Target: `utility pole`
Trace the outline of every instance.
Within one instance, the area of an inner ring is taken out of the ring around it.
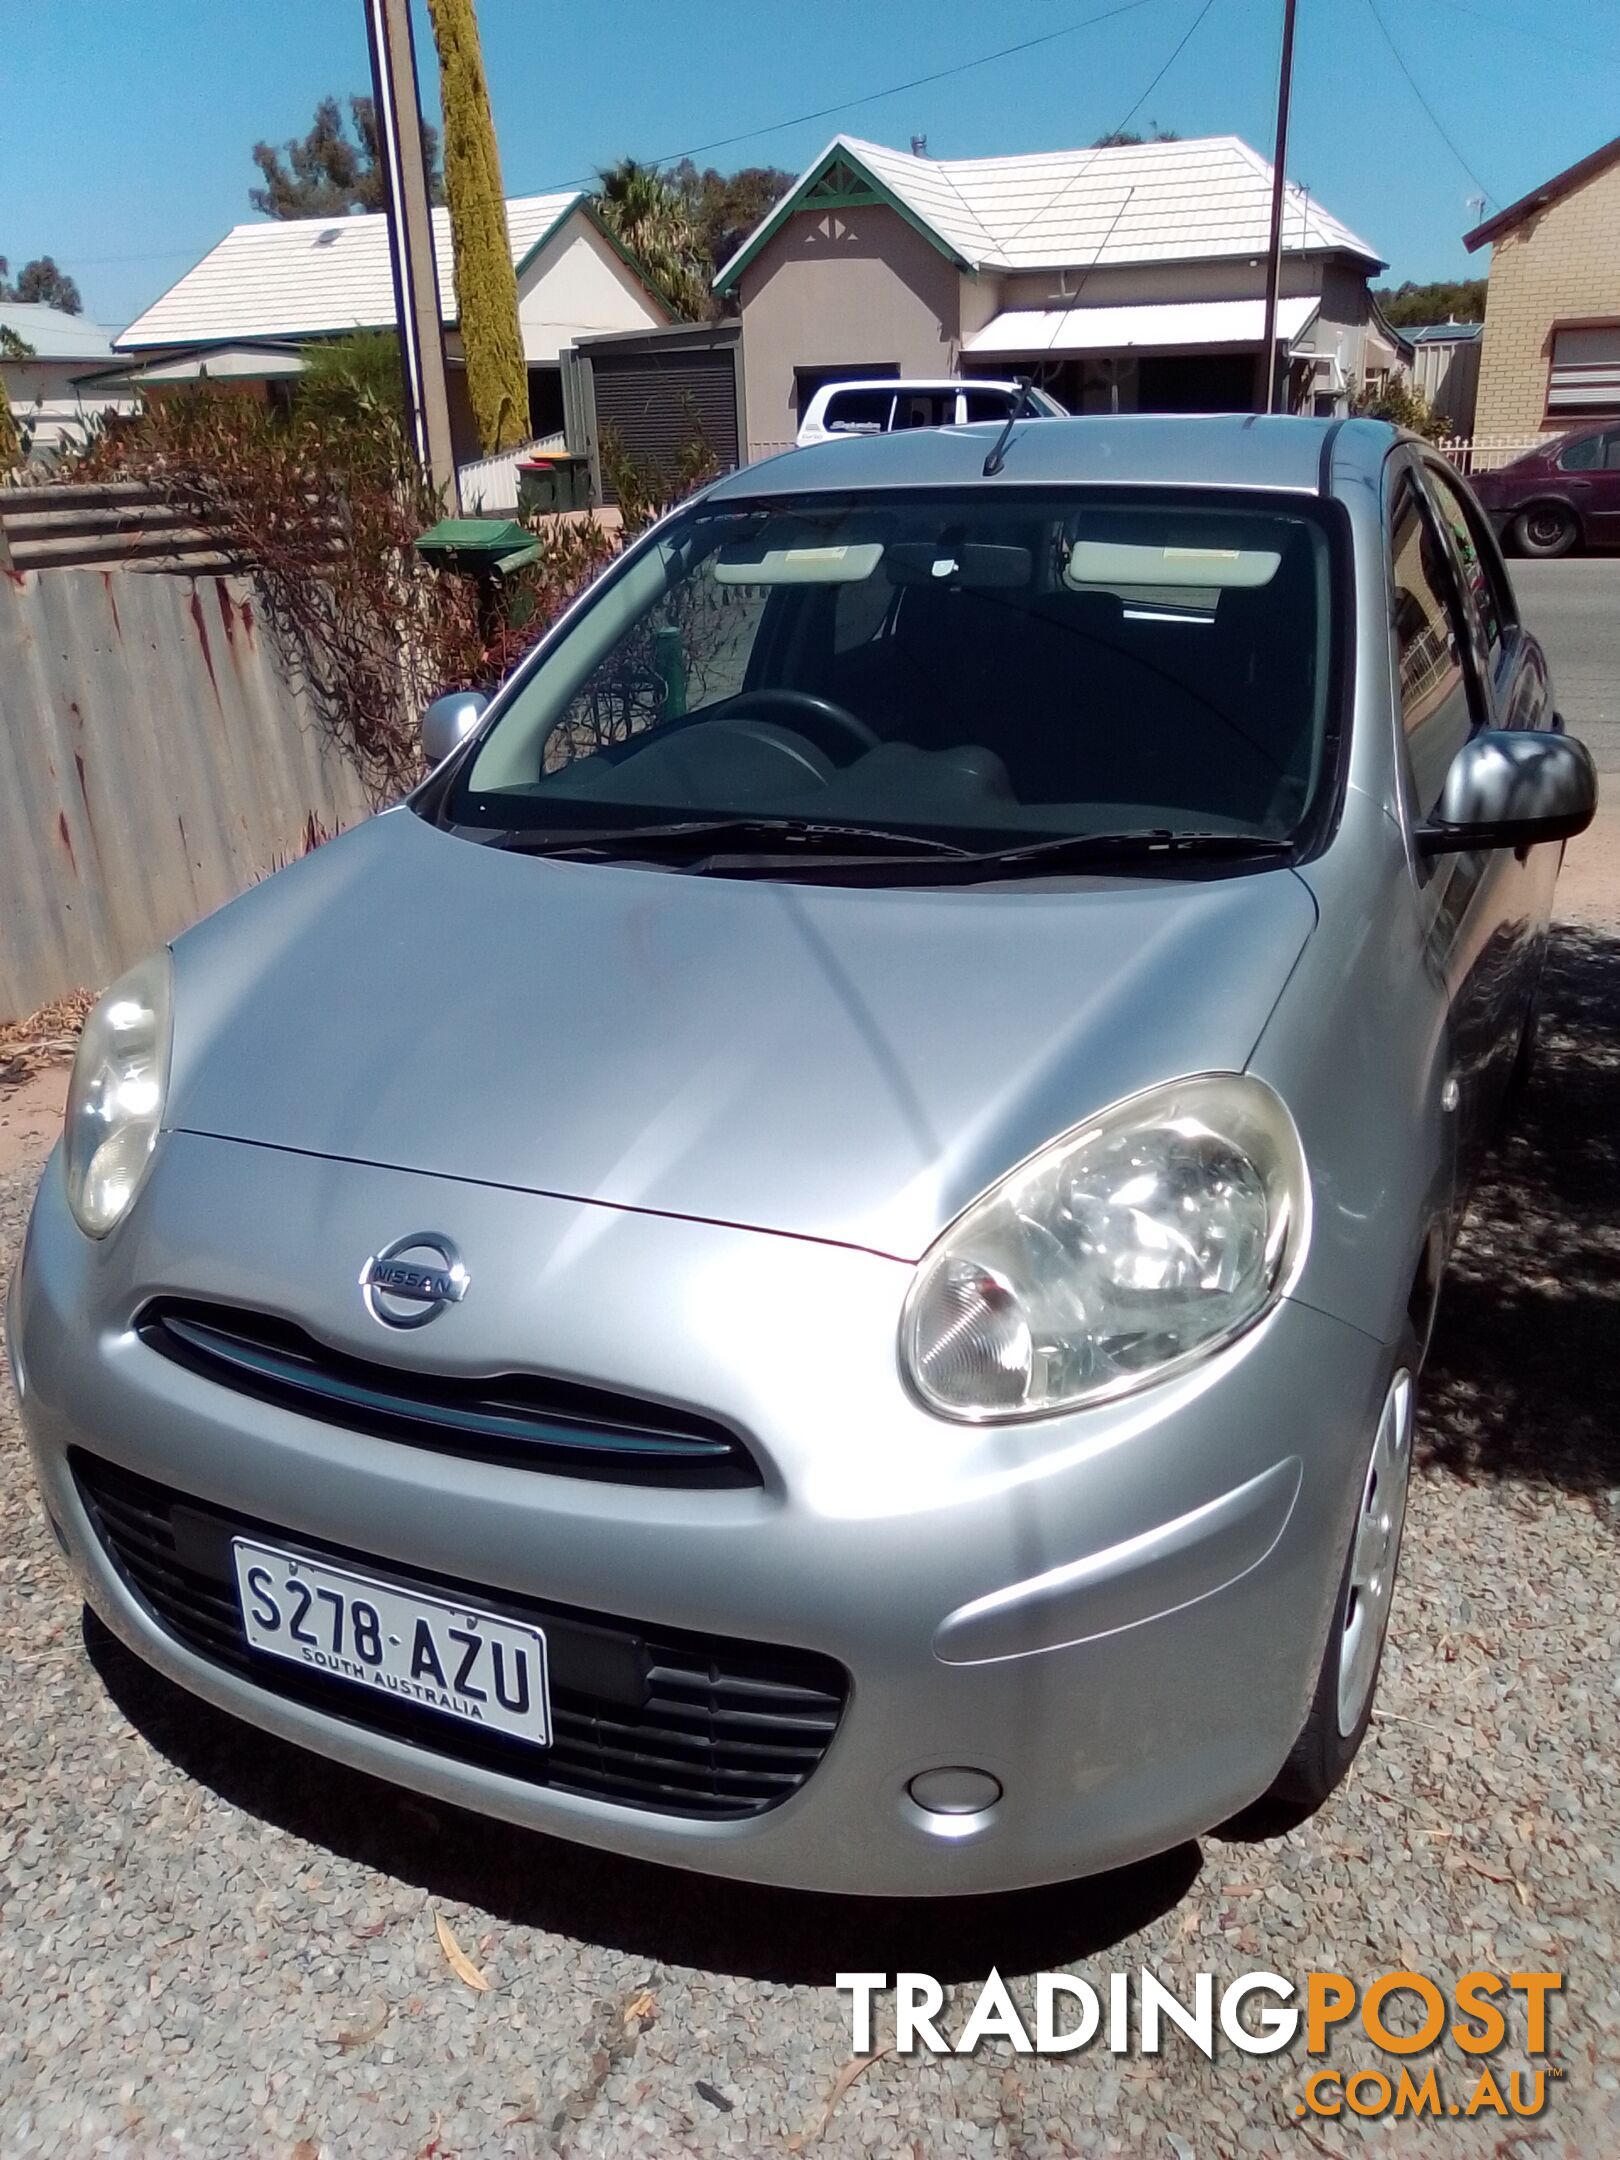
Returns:
[[[1256,401],[1259,411],[1271,414],[1277,410],[1278,368],[1276,345],[1289,122],[1296,0],[1285,0],[1273,167],[1273,176],[1262,346],[1257,366]]]
[[[388,190],[388,229],[409,431],[419,462],[450,516],[460,511],[450,423],[447,365],[434,250],[431,202],[423,143],[409,0],[365,0],[377,125]]]

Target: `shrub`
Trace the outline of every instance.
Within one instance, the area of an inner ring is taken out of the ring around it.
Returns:
[[[316,719],[348,750],[373,801],[391,800],[422,774],[416,718],[428,699],[450,685],[490,689],[616,549],[616,539],[595,525],[560,526],[542,535],[542,555],[507,588],[505,614],[492,624],[468,579],[430,567],[413,543],[442,509],[407,448],[397,407],[337,380],[334,373],[284,419],[252,397],[203,389],[155,398],[130,422],[90,444],[62,477],[145,479],[194,523],[220,535],[221,546],[257,583],[261,606],[292,682],[304,691]]]
[[[1406,377],[1389,378],[1380,388],[1361,387],[1351,399],[1351,411],[1358,416],[1382,419],[1429,439],[1436,440],[1449,433],[1449,423],[1431,407],[1420,391]]]

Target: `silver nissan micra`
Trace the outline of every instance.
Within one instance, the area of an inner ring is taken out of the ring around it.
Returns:
[[[1485,518],[1427,446],[1368,421],[1108,418],[943,429],[811,448],[733,474],[653,528],[562,620],[495,698],[440,701],[425,723],[435,770],[410,799],[271,878],[127,973],[90,1016],[11,1302],[11,1355],[45,1504],[85,1597],[124,1642],[186,1690],[323,1755],[516,1824],[715,1874],[826,1890],[939,1894],[1037,1884],[1137,1859],[1266,1801],[1282,1820],[1319,1804],[1346,1770],[1369,1721],[1404,1523],[1417,1374],[1472,1170],[1534,1041],[1536,993],[1561,842],[1592,816],[1592,764],[1561,726]]]

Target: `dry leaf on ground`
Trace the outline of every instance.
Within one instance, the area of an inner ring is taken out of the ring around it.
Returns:
[[[861,2075],[877,2061],[894,2052],[893,2047],[883,2047],[866,2056],[851,2058],[840,2070],[829,2092],[819,2119],[811,2129],[787,2140],[788,2150],[795,2152],[801,2151],[806,2144],[818,2141],[824,2134],[841,2100]]]
[[[487,1992],[491,1983],[464,1951],[442,1915],[434,1913],[435,1927],[439,1943],[447,1962],[457,1977],[470,1988],[479,1992]]]
[[[340,2031],[337,2036],[337,2044],[341,2052],[346,2053],[365,2045],[379,2036],[388,2023],[390,2013],[387,2005],[379,2005],[374,2021],[368,2025],[351,2030]]]

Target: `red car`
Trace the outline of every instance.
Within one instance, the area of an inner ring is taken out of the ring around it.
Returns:
[[[1513,551],[1532,557],[1557,557],[1577,547],[1620,546],[1620,420],[1584,428],[1543,444],[1498,470],[1472,475],[1471,488]]]

